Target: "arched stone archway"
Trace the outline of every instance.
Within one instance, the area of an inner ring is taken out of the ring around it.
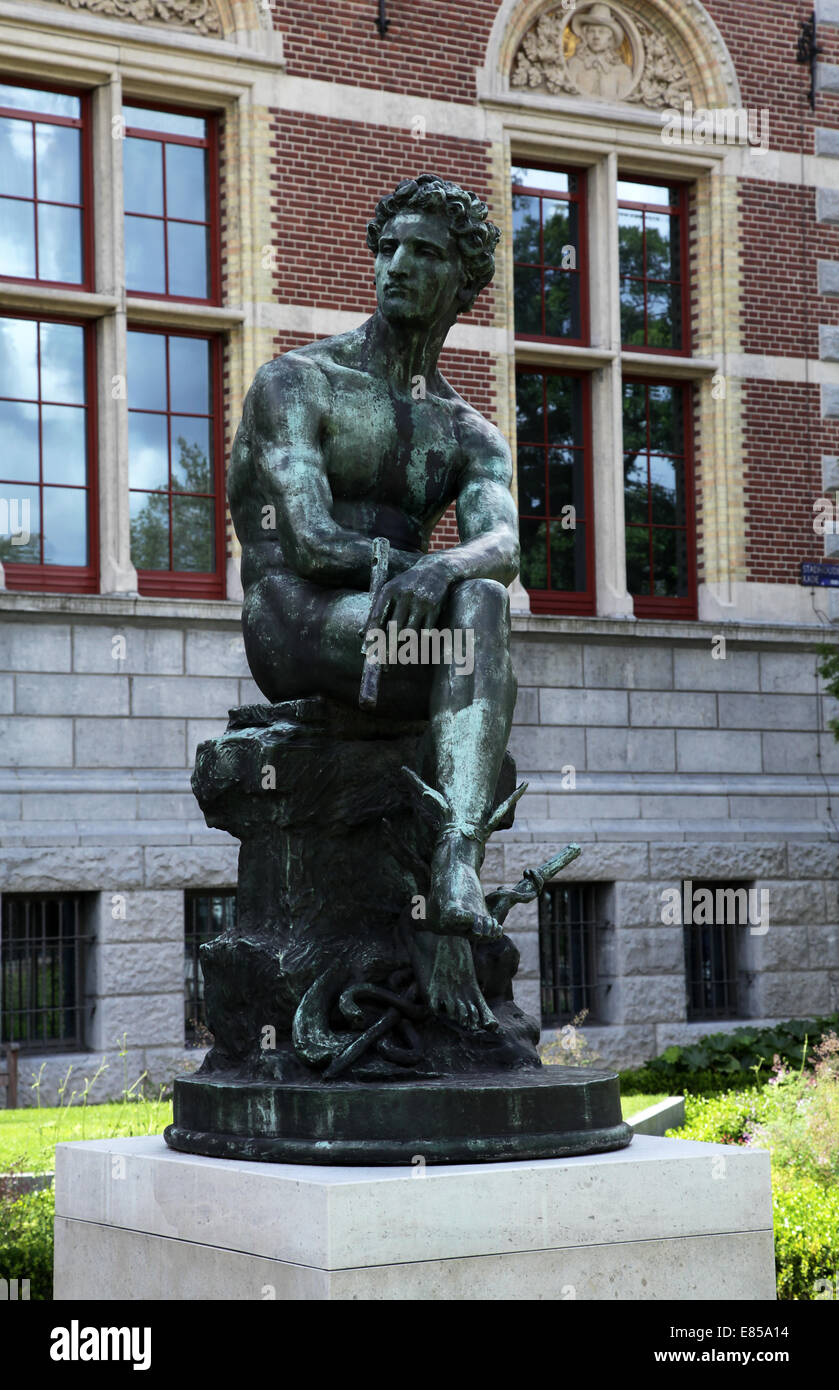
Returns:
[[[484,68],[478,73],[481,96],[490,97],[523,90],[542,96],[549,105],[556,97],[580,95],[648,109],[677,105],[690,98],[696,107],[740,106],[740,89],[734,65],[721,34],[699,0],[565,0],[502,0],[490,35]],[[600,54],[592,54],[588,39],[593,28],[602,30]]]

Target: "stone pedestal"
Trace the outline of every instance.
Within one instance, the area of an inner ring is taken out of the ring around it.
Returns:
[[[232,710],[226,733],[199,746],[191,784],[208,823],[240,838],[237,926],[201,949],[208,1025],[216,1040],[201,1073],[284,1083],[305,1082],[336,1069],[345,1081],[428,1078],[443,1074],[540,1067],[535,1049],[540,1027],[514,1005],[511,984],[520,957],[510,938],[472,948],[476,976],[497,1022],[497,1033],[478,1036],[426,1016],[413,985],[412,942],[423,922],[414,916],[429,893],[429,868],[437,821],[403,769],[430,777],[424,724],[398,723],[343,708],[320,698]],[[505,755],[494,804],[498,807],[515,789],[515,764]],[[390,1027],[358,1044],[391,1008]],[[499,823],[513,825],[512,813]]]
[[[226,733],[199,746],[192,785],[208,823],[240,838],[237,925],[201,948],[207,1018],[215,1042],[197,1075],[174,1082],[174,1121],[164,1136],[173,1149],[203,1156],[288,1163],[384,1165],[409,1162],[417,1152],[430,1164],[550,1158],[629,1145],[633,1134],[621,1117],[618,1081],[615,1073],[542,1066],[537,1049],[540,1026],[514,1003],[512,984],[520,956],[511,938],[444,937],[423,926],[440,816],[426,725],[393,722],[314,698],[232,710]],[[572,844],[545,865],[535,861],[521,882],[488,893],[485,907],[501,924],[512,903],[529,899],[580,849]],[[505,754],[487,824],[468,829],[479,845],[491,831],[513,825],[516,765]],[[434,1007],[432,984],[446,986]]]
[[[425,1168],[421,1160],[401,1167],[321,1167],[215,1159],[174,1152],[155,1136],[57,1145],[55,1299],[254,1300],[772,1300],[775,1296],[769,1154],[726,1146],[640,1136],[626,1150],[574,1158]]]

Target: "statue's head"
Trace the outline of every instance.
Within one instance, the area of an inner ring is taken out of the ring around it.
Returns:
[[[587,11],[577,12],[571,21],[571,31],[595,53],[600,53],[620,48],[624,38],[623,31],[606,3],[595,3]]]
[[[376,282],[379,307],[385,317],[405,321],[453,321],[456,316],[471,309],[479,293],[495,275],[494,252],[501,231],[488,220],[488,208],[475,194],[433,174],[421,174],[415,179],[403,180],[392,194],[381,200],[367,229],[367,244],[376,256]]]

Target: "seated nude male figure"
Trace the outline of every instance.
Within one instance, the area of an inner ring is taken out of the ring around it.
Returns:
[[[508,585],[518,572],[518,522],[510,490],[512,460],[504,438],[452,389],[436,365],[448,330],[492,278],[498,233],[475,195],[431,175],[420,175],[380,202],[366,237],[374,254],[378,311],[358,329],[290,351],[260,368],[248,393],[231,460],[228,489],[232,516],[242,545],[243,621],[247,657],[259,687],[272,702],[321,694],[357,708],[364,663],[362,635],[395,621],[398,631],[444,628],[474,631],[474,668],[467,676],[452,664],[383,667],[377,710],[388,717],[429,719],[435,788],[449,808],[435,845],[424,929],[415,933],[413,955],[419,984],[431,1009],[471,1030],[498,1027],[477,984],[470,941],[497,939],[501,929],[489,913],[479,881],[486,827],[510,729],[517,685],[510,662]],[[389,580],[370,610],[371,543],[378,536],[390,541]],[[430,532],[454,500],[461,543],[449,550],[427,553]]]

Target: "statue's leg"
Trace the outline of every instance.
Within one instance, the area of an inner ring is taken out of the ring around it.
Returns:
[[[483,826],[491,806],[509,734],[516,689],[509,657],[509,606],[505,588],[492,581],[466,581],[454,588],[439,625],[474,633],[474,670],[461,676],[454,665],[388,667],[382,675],[378,712],[402,719],[431,717],[430,731],[437,789],[445,796],[458,822]],[[266,696],[273,701],[323,694],[356,708],[363,663],[359,633],[366,623],[371,599],[365,593],[325,589],[288,574],[274,573],[249,591],[242,609],[245,644],[251,671]],[[415,932],[413,958],[422,993],[434,1010],[471,1029],[497,1026],[478,986],[470,942],[462,931],[488,915],[478,877],[484,846],[462,834],[446,832],[438,841],[432,866],[432,890],[427,913],[435,929]]]
[[[285,572],[273,572],[248,591],[243,606],[243,632],[249,666],[261,690],[272,702],[318,695],[328,696],[357,710],[364,661],[360,631],[366,626],[371,601],[368,593],[324,588]],[[377,713],[400,719],[428,719],[431,684],[437,668],[425,666],[396,666],[385,669],[381,682]]]
[[[474,667],[470,675],[460,675],[456,664],[438,667],[431,694],[431,728],[437,787],[452,810],[452,823],[439,837],[432,870],[432,896],[440,931],[457,933],[469,929],[475,918],[489,919],[478,877],[485,849],[481,835],[485,830],[510,733],[517,687],[509,652],[510,630],[509,601],[506,589],[494,580],[471,580],[455,586],[448,607],[448,625],[474,634]]]
[[[436,667],[431,696],[431,735],[434,754],[436,786],[450,806],[455,824],[440,833],[432,861],[428,917],[435,929],[414,934],[414,966],[431,1008],[470,1029],[498,1027],[477,983],[471,945],[463,930],[490,919],[479,879],[484,850],[483,841],[463,832],[473,829],[483,831],[489,815],[509,737],[517,687],[509,655],[510,622],[508,593],[497,581],[475,580],[462,582],[453,589],[445,619],[446,626],[472,632],[474,639],[474,668],[470,675],[458,675],[456,665]]]

